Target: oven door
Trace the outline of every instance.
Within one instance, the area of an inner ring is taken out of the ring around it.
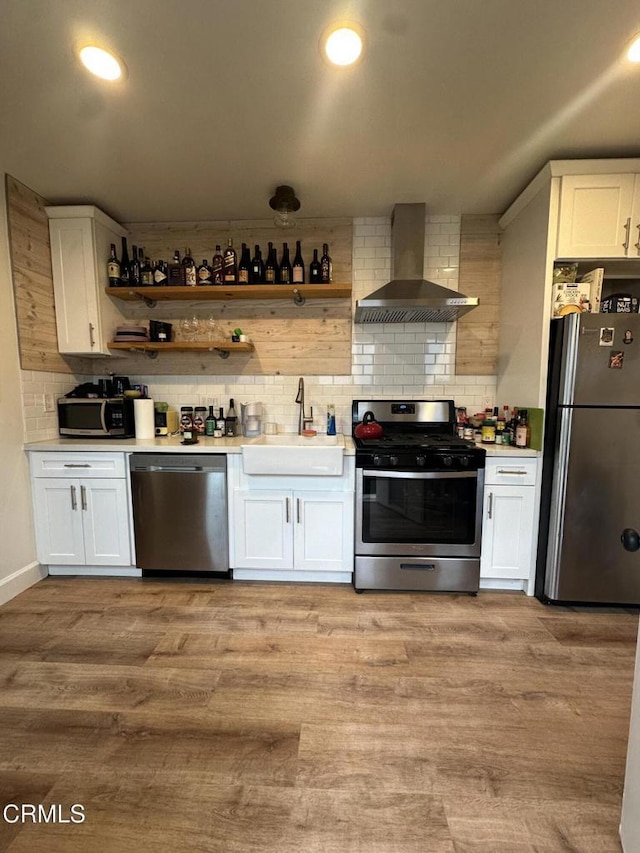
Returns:
[[[360,469],[356,470],[356,555],[403,556],[479,557],[481,542],[482,493],[484,482],[484,470],[443,472]]]

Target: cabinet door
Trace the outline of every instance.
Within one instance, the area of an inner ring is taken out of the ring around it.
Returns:
[[[93,223],[91,219],[51,219],[49,223],[58,344],[60,353],[97,355],[110,353],[102,346],[95,267],[95,248]]]
[[[590,258],[623,257],[636,252],[633,243],[632,223],[631,219],[635,185],[635,174],[609,174],[605,175],[578,175],[564,176],[561,183],[557,254],[561,258]]]
[[[353,571],[354,548],[353,535],[353,527],[354,501],[353,494],[326,491],[294,492],[294,542],[295,568],[301,570],[332,571]]]
[[[531,486],[490,486],[485,489],[483,527],[482,532],[481,577],[490,578],[506,578],[529,579],[532,565],[533,526],[534,514],[534,498],[535,488]]]
[[[85,560],[87,565],[127,566],[131,564],[131,553],[129,535],[128,510],[126,487],[126,481],[115,479],[89,479],[80,481],[80,505],[82,513],[85,549]]]
[[[241,568],[287,570],[293,569],[293,505],[292,492],[235,490],[233,494],[234,510],[234,523],[233,530],[235,557],[233,568]]]
[[[66,478],[33,479],[36,546],[37,558],[41,564],[74,565],[84,565],[85,561],[80,485],[78,480]]]

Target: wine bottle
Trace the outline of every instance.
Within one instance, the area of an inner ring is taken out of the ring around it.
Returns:
[[[197,283],[201,286],[210,286],[212,283],[212,270],[208,263],[206,258],[203,258],[202,264],[197,268]]]
[[[313,259],[309,267],[309,280],[311,284],[317,284],[322,282],[321,274],[321,267],[320,263],[318,259],[318,250],[314,249]]]
[[[144,265],[145,261],[145,257],[144,252],[142,247],[138,247],[138,260],[140,271],[140,280],[142,280],[142,269]]]
[[[130,286],[130,265],[128,253],[126,237],[122,237],[122,249],[120,265],[120,286]]]
[[[251,263],[249,249],[246,243],[241,243],[241,255],[238,267],[238,284],[250,284],[250,271]]]
[[[187,286],[197,286],[197,268],[191,253],[191,249],[187,248],[184,256],[182,260],[182,265],[184,272],[184,284]]]
[[[237,284],[237,255],[233,245],[232,238],[228,238],[227,246],[224,251],[223,259],[224,277],[224,283],[229,284]]]
[[[164,286],[168,284],[168,273],[167,266],[163,260],[159,258],[153,272],[154,286]]]
[[[107,261],[107,267],[109,286],[112,287],[118,287],[120,284],[120,262],[117,257],[116,252],[116,246],[112,243],[110,247],[110,255]]]
[[[152,286],[154,282],[153,277],[153,270],[151,266],[150,259],[146,257],[141,267],[140,276],[141,286]]]
[[[220,432],[222,436],[226,435],[226,422],[223,411],[223,407],[220,407],[216,425],[216,433]]]
[[[283,243],[283,251],[279,269],[279,282],[282,284],[290,284],[292,281],[292,269],[289,257],[289,249],[287,243]]]
[[[205,421],[205,435],[208,436],[213,437],[215,432],[216,426],[216,418],[214,414],[214,406],[210,404],[209,409],[209,413]]]
[[[227,412],[226,421],[225,435],[231,437],[235,436],[237,433],[237,418],[233,398],[231,398],[229,407]]]
[[[129,280],[130,286],[136,287],[140,286],[140,270],[137,247],[133,244],[132,249],[132,256],[129,268]]]
[[[224,278],[223,258],[220,245],[216,243],[215,249],[215,253],[212,259],[212,283],[215,285],[219,285],[223,284]]]
[[[265,269],[264,279],[266,283],[277,283],[278,279],[278,270],[275,250],[272,242],[268,242],[268,250]]]
[[[321,279],[322,283],[328,283],[332,281],[332,260],[328,252],[328,243],[323,243],[323,254],[320,261],[321,269]]]
[[[296,251],[293,262],[292,269],[292,279],[293,283],[299,283],[301,284],[305,282],[305,271],[304,264],[301,252],[301,241],[297,240],[296,243]]]
[[[265,282],[265,266],[262,257],[259,245],[255,245],[254,256],[251,262],[250,281],[253,284],[259,284]]]

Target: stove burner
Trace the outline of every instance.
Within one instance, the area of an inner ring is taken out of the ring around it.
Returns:
[[[404,448],[408,449],[417,448],[447,450],[475,448],[474,442],[459,438],[453,434],[403,433],[385,435],[374,439],[364,439],[354,438],[356,446],[368,449]]]

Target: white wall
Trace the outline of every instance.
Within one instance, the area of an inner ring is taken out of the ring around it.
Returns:
[[[495,403],[505,404],[513,401],[495,401],[495,376],[454,376],[456,324],[429,323],[354,325],[351,375],[326,375],[305,377],[307,407],[312,404],[314,411],[314,428],[324,430],[327,403],[335,404],[339,430],[350,432],[351,403],[353,399],[370,397],[451,398],[475,412]],[[178,408],[182,405],[211,405],[227,407],[231,396],[238,402],[264,402],[266,419],[276,422],[282,432],[296,432],[298,408],[295,402],[298,376],[145,376],[142,371],[131,379],[149,385],[154,400],[163,400]],[[354,302],[388,281],[391,273],[391,231],[389,218],[361,218],[354,220],[353,292]],[[425,231],[425,277],[457,290],[460,234],[460,216],[427,216]],[[44,423],[36,406],[27,422],[28,441],[56,436],[55,421]],[[55,380],[55,376],[34,373],[25,376],[25,402],[32,408],[39,393]]]
[[[36,563],[27,462],[23,449],[24,436],[21,383],[18,355],[17,338],[7,231],[4,173],[0,171],[2,178],[0,189],[0,469],[2,480],[0,495],[0,603],[3,603],[41,578],[44,573]]]

